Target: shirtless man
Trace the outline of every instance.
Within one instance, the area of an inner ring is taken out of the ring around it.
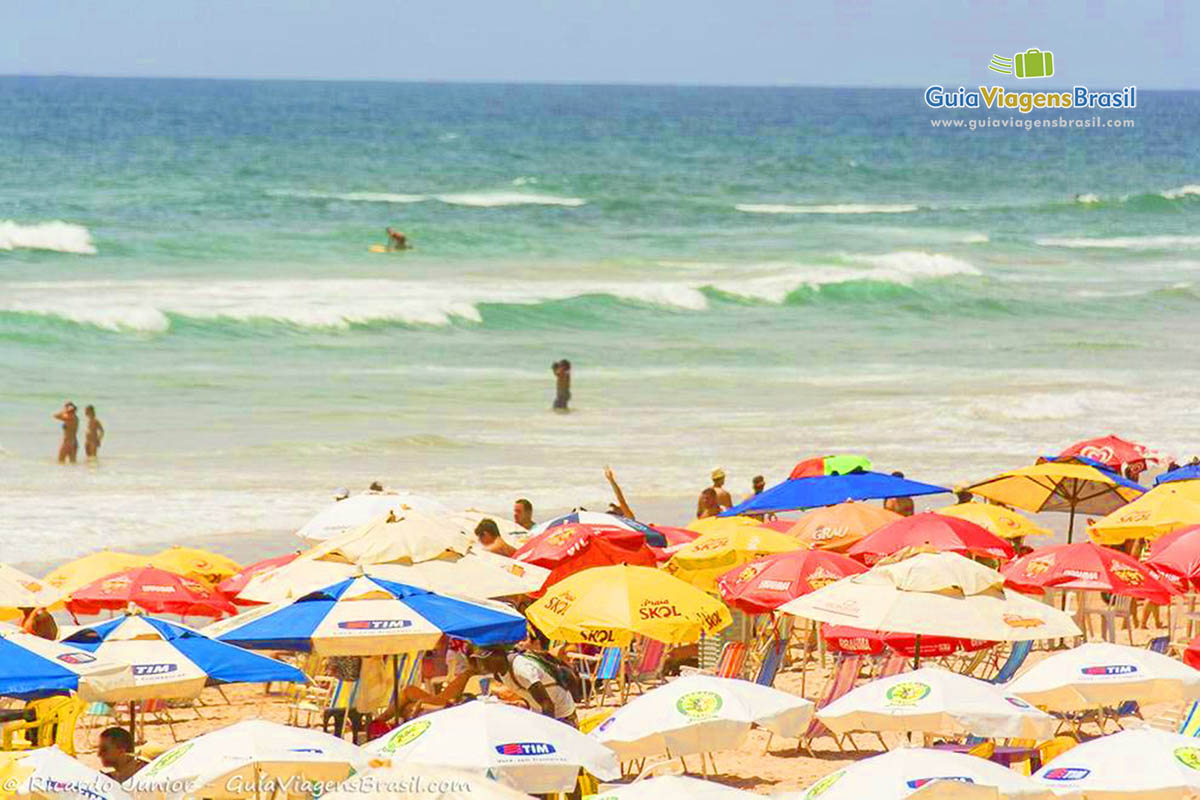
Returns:
[[[386,247],[388,252],[411,249],[405,234],[390,227],[386,229],[388,240]]]
[[[485,518],[478,523],[474,531],[476,538],[486,551],[506,557],[512,557],[516,550],[503,539],[495,521],[489,518]]]
[[[704,489],[699,497],[696,516],[699,518],[716,517],[724,510],[718,501],[716,491],[711,487]]]
[[[119,782],[123,782],[132,777],[145,767],[148,762],[136,756],[133,738],[126,729],[118,727],[112,727],[105,730],[100,734],[97,754],[108,776]]]
[[[514,502],[513,509],[513,521],[524,530],[529,531],[534,525],[532,504],[528,499],[520,498]]]
[[[62,424],[63,437],[58,454],[58,463],[62,464],[69,463],[74,464],[76,461],[78,446],[77,434],[79,425],[79,420],[74,402],[67,401],[61,410],[53,415],[54,419],[59,420]]]
[[[553,405],[553,410],[564,412],[569,411],[568,405],[571,398],[570,386],[571,380],[571,364],[566,358],[552,364],[552,370],[556,380],[556,393]]]
[[[85,430],[85,455],[90,459],[97,459],[99,449],[105,434],[104,427],[98,419],[93,405],[89,405],[84,408],[87,422]]]
[[[712,487],[716,493],[718,503],[725,508],[729,508],[733,506],[732,498],[729,492],[724,486],[726,476],[723,468],[716,468],[711,472]]]

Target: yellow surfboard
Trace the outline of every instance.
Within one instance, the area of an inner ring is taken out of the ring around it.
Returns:
[[[383,253],[388,252],[386,247],[382,245],[370,245],[368,251],[374,253]]]

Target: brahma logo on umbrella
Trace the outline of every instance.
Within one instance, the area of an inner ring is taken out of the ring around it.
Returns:
[[[69,652],[60,654],[55,659],[67,664],[77,665],[89,663],[96,661],[96,657],[88,653],[82,652]]]
[[[682,616],[675,605],[667,600],[646,599],[642,603],[638,610],[639,618],[643,620],[648,620],[678,618]]]
[[[132,580],[126,576],[120,576],[103,580],[100,585],[100,591],[104,593],[118,593],[123,591],[132,585]]]
[[[1146,576],[1138,570],[1132,567],[1124,565],[1114,564],[1111,570],[1113,576],[1132,586],[1142,585]]]
[[[914,705],[918,703],[931,693],[931,688],[928,684],[912,681],[896,683],[885,692],[885,697],[890,705]]]
[[[540,756],[553,754],[557,751],[553,744],[541,742],[516,742],[496,745],[495,749],[498,754],[506,756]]]
[[[339,629],[353,631],[371,631],[394,630],[411,627],[413,621],[400,619],[368,619],[366,620],[351,620],[341,621],[336,624]]]
[[[546,537],[545,543],[552,546],[558,546],[563,544],[570,540],[575,534],[577,530],[573,527],[567,527]]]
[[[1019,615],[1010,613],[1002,615],[1002,620],[1007,626],[1015,628],[1032,628],[1044,626],[1046,622],[1039,618]]]
[[[1025,565],[1025,573],[1029,578],[1047,573],[1054,565],[1055,559],[1053,553],[1048,555],[1029,560]]]
[[[846,770],[840,770],[824,777],[812,785],[804,795],[804,800],[814,800],[826,792],[839,780],[844,776]]]
[[[813,590],[822,588],[840,579],[841,578],[824,567],[818,567],[810,573],[807,579],[808,583]]]
[[[1058,781],[1077,781],[1087,777],[1090,773],[1090,769],[1082,767],[1059,767],[1047,771],[1040,776],[1045,780]]]
[[[416,720],[400,727],[392,734],[381,749],[382,753],[391,753],[415,741],[431,727],[431,723],[427,720]]]
[[[786,592],[791,589],[792,582],[790,581],[769,579],[759,582],[759,589],[770,591]],[[812,588],[820,588],[818,585]]]
[[[676,702],[676,711],[694,721],[710,718],[716,714],[723,706],[723,699],[719,694],[709,691],[693,691],[680,696]]]
[[[1196,747],[1178,747],[1173,752],[1175,758],[1183,765],[1193,770],[1200,770],[1200,748]]]
[[[1097,571],[1068,568],[1063,570],[1063,574],[1067,576],[1089,581],[1097,581],[1101,577]]]
[[[948,781],[972,784],[976,782],[971,778],[967,776],[933,776],[929,777],[910,780],[906,782],[907,787],[913,789],[918,789],[934,781]]]
[[[177,671],[179,665],[172,663],[153,663],[149,664],[136,664],[132,665],[133,673],[135,677],[146,677],[164,675]]]
[[[1088,676],[1119,676],[1130,675],[1138,672],[1139,668],[1135,665],[1126,664],[1124,665],[1102,665],[1082,667],[1080,669],[1081,674]]]

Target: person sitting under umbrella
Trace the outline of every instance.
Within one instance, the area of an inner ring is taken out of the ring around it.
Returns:
[[[97,754],[103,766],[108,770],[107,775],[118,782],[123,783],[146,766],[148,762],[138,757],[134,752],[134,739],[128,730],[118,727],[110,727],[100,734]]]
[[[492,647],[484,650],[471,661],[473,671],[492,674],[504,687],[523,701],[530,709],[571,725],[577,726],[575,703],[570,691],[562,686],[551,672],[533,654],[507,650],[501,647]]]

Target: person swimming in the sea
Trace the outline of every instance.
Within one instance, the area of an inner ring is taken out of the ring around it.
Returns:
[[[411,245],[408,242],[407,236],[403,232],[396,230],[389,226],[386,229],[388,240],[386,247],[388,252],[411,249]]]
[[[84,414],[87,420],[85,432],[85,455],[90,459],[97,459],[98,451],[106,431],[97,416],[93,405],[86,405]]]
[[[78,444],[77,434],[79,425],[79,418],[77,414],[77,408],[73,402],[67,401],[61,410],[54,414],[52,418],[61,421],[63,436],[57,456],[59,464],[76,463]]]
[[[566,358],[552,364],[552,371],[556,378],[556,393],[553,408],[556,411],[564,412],[569,411],[569,402],[571,398],[570,386],[571,380],[571,364]]]

